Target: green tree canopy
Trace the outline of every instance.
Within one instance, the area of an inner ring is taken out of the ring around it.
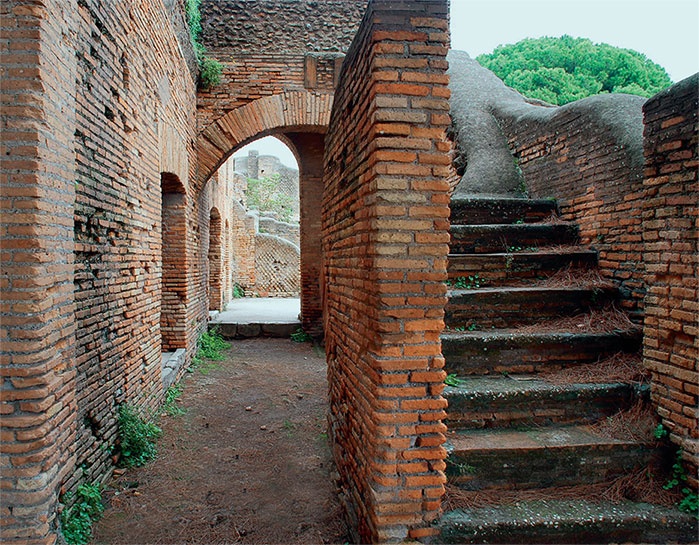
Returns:
[[[493,72],[508,85],[527,97],[559,105],[600,93],[626,93],[649,97],[672,84],[665,69],[651,61],[642,53],[605,44],[594,44],[592,40],[565,35],[559,38],[545,37],[535,39],[527,38],[514,44],[498,46],[491,54],[479,55],[476,59],[480,64]]]
[[[276,212],[279,221],[290,222],[293,214],[293,201],[292,197],[284,193],[280,188],[280,174],[274,174],[268,177],[263,177],[259,179],[247,178],[247,189],[246,193],[248,209],[256,209],[262,212]]]

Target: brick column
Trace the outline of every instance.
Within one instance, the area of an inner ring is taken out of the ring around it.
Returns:
[[[287,133],[286,135],[297,150],[299,161],[300,231],[301,257],[301,308],[302,324],[304,331],[316,337],[323,335],[320,278],[321,280],[321,200],[323,192],[323,167],[324,135],[319,133]]]
[[[446,62],[448,27],[446,0],[377,0],[370,2],[364,20],[343,65],[326,142],[323,212],[323,232],[326,348],[329,370],[332,441],[344,502],[358,540],[362,542],[397,542],[434,535],[430,524],[439,516],[445,478],[444,423],[446,402],[441,395],[445,376],[439,335],[443,327],[448,234],[449,146],[443,134],[449,122]]]
[[[2,477],[2,539],[4,543],[54,543],[56,539],[56,506],[61,482],[72,469],[76,422],[74,342],[73,215],[75,196],[75,153],[74,149],[76,56],[73,47],[77,6],[65,1],[32,2],[7,0],[0,8],[3,71],[1,82],[3,101],[1,132],[2,140],[0,235],[2,239],[1,259],[2,317],[0,340],[2,347],[2,456],[0,466]]]

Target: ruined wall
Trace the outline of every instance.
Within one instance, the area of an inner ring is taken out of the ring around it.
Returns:
[[[349,47],[365,8],[367,0],[299,0],[291,2],[280,2],[276,0],[203,0],[201,6],[203,34],[202,39],[210,54],[224,63],[222,84],[200,95],[200,130],[228,111],[262,97],[278,93],[282,89],[309,89],[332,92],[342,55]]]
[[[3,140],[11,155],[26,156],[18,165],[3,161],[3,221],[14,225],[3,230],[3,261],[3,300],[20,300],[3,309],[3,424],[11,430],[2,436],[5,452],[15,452],[18,458],[3,458],[3,505],[3,539],[33,543],[54,542],[57,530],[56,510],[59,493],[70,492],[81,482],[103,480],[111,471],[118,405],[127,401],[145,411],[156,408],[161,399],[161,210],[163,186],[177,187],[185,201],[182,230],[175,238],[184,242],[176,258],[185,271],[180,330],[182,345],[191,348],[206,323],[206,249],[210,193],[193,191],[190,183],[195,167],[195,89],[190,42],[179,43],[177,36],[185,36],[183,2],[105,3],[95,0],[38,3],[20,0],[2,3],[2,22],[14,56],[3,55]],[[25,108],[5,109],[5,102],[25,103]],[[4,242],[16,238],[16,250]],[[17,269],[5,268],[7,262],[16,263]]]
[[[644,262],[648,292],[645,302],[644,343],[644,364],[652,373],[651,395],[665,426],[670,432],[670,439],[684,450],[684,457],[689,463],[689,480],[696,491],[699,460],[699,425],[697,411],[699,404],[699,245],[698,125],[697,121],[699,76],[695,75],[654,96],[644,104],[644,145],[645,157],[643,221]]]
[[[326,348],[329,370],[332,442],[344,502],[359,542],[394,541],[431,535],[430,523],[438,516],[444,481],[444,400],[441,396],[444,376],[439,335],[443,327],[448,232],[449,146],[444,134],[449,121],[446,59],[448,44],[447,2],[438,0],[414,1],[373,0],[343,66],[326,143],[324,193],[322,208],[324,262]]]
[[[523,173],[531,197],[558,198],[563,218],[579,223],[582,244],[590,245],[599,252],[600,272],[615,282],[621,290],[626,309],[638,320],[642,320],[642,306],[645,293],[643,284],[641,207],[643,195],[642,180],[642,98],[628,95],[600,95],[572,103],[553,110],[538,108],[543,111],[510,116],[505,112],[495,114],[501,119],[513,153]]]

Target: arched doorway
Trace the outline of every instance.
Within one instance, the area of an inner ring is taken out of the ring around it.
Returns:
[[[222,222],[220,213],[218,209],[214,207],[210,210],[208,259],[209,265],[209,311],[221,310],[223,306],[223,287],[224,281],[222,277],[223,268],[222,263]]]
[[[300,253],[301,316],[303,329],[313,336],[322,336],[321,265],[322,261],[321,240],[321,210],[324,140],[324,134],[329,121],[332,102],[332,92],[287,91],[280,94],[261,98],[229,112],[220,119],[212,123],[200,133],[198,144],[200,169],[197,183],[202,185],[213,176],[232,154],[248,143],[262,137],[272,135],[284,141],[296,157],[299,168],[300,226]]]
[[[161,260],[162,266],[160,307],[161,305],[160,326],[163,352],[173,352],[178,349],[186,347],[187,278],[186,223],[186,215],[187,199],[184,187],[175,174],[163,172],[161,176],[162,204],[161,241]]]

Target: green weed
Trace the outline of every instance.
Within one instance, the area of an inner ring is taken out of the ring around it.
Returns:
[[[465,277],[459,277],[453,280],[447,280],[447,286],[452,287],[456,289],[476,289],[481,287],[487,284],[487,279],[482,278],[477,274],[471,276]]]
[[[216,328],[206,331],[202,334],[198,341],[198,350],[196,356],[197,360],[203,360],[205,359],[218,361],[224,358],[222,351],[226,350],[230,348],[230,344],[223,339]]]
[[[121,456],[119,462],[120,467],[139,467],[156,457],[157,452],[155,444],[162,432],[160,428],[155,424],[142,418],[130,405],[123,405],[119,408],[118,421],[118,444]]]
[[[201,42],[201,31],[202,33],[200,6],[201,0],[185,0],[185,10],[189,31],[190,37],[196,56],[200,71],[199,80],[199,86],[204,89],[218,85],[222,73],[223,65],[216,60],[206,55],[206,48]]]
[[[92,535],[92,524],[100,518],[104,510],[101,493],[101,488],[99,484],[90,484],[84,483],[77,488],[74,501],[71,493],[65,496],[63,503],[71,506],[65,508],[60,514],[61,531],[66,542],[70,545],[84,545],[88,543]]]
[[[312,342],[312,337],[301,328],[297,328],[296,332],[292,333],[290,337],[292,341],[299,343]]]
[[[245,296],[245,292],[243,288],[238,284],[235,284],[233,288],[233,298],[244,298]]]
[[[165,394],[165,399],[162,408],[162,412],[170,416],[177,416],[185,414],[186,410],[177,405],[176,401],[182,395],[182,385],[178,383],[169,387]]]
[[[454,462],[447,458],[446,463],[446,472],[448,475],[457,476],[471,475],[475,473],[476,469],[475,467],[467,463],[460,463]]]
[[[664,427],[662,423],[659,423],[655,429],[654,432],[654,438],[657,439],[662,439],[668,435],[668,430]]]
[[[668,481],[662,488],[666,490],[670,490],[685,483],[688,478],[682,460],[683,449],[679,448],[676,454],[675,461],[672,467],[672,475]],[[699,513],[699,496],[688,487],[684,485],[680,490],[684,497],[678,504],[678,508],[683,511],[689,513]]]
[[[445,384],[449,386],[456,387],[462,386],[461,385],[463,381],[457,377],[458,376],[454,373],[450,374],[448,374],[444,381]]]

